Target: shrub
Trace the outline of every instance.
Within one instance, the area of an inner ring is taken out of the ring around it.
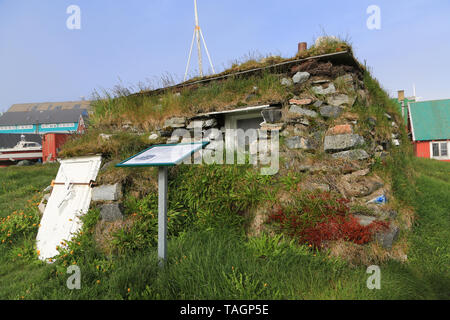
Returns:
[[[39,226],[40,217],[36,208],[30,208],[28,207],[23,211],[18,212],[16,211],[4,218],[0,218],[0,245],[6,245],[6,246],[14,244],[26,237],[35,237],[37,233]]]
[[[268,223],[274,226],[284,233],[304,244],[309,244],[318,248],[323,247],[325,241],[341,240],[350,241],[359,244],[364,244],[370,242],[375,232],[387,227],[386,222],[375,222],[367,226],[361,226],[356,218],[350,214],[349,200],[344,198],[340,198],[328,192],[312,193],[301,195],[293,207],[285,208],[277,207],[269,217]]]

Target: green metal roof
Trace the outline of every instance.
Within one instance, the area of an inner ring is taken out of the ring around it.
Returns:
[[[450,99],[448,100],[438,100],[418,102],[410,103],[409,106],[414,140],[417,141],[443,140],[450,139]]]
[[[413,100],[408,100],[408,98],[405,98],[404,103],[405,109],[405,113],[403,117],[403,121],[406,127],[408,124],[408,103],[411,103],[415,101]],[[401,102],[399,102],[397,98],[392,98],[391,101],[395,103],[398,111],[401,116],[402,113],[402,106]]]

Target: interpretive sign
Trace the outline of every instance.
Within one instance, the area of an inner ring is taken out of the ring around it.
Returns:
[[[168,145],[156,145],[118,164],[117,167],[146,167],[155,166],[159,167],[164,166],[174,166],[181,163],[185,159],[206,146],[210,142],[199,142],[197,143],[191,143]]]
[[[174,166],[180,164],[181,162],[210,143],[208,142],[199,142],[197,143],[192,143],[165,145],[156,145],[116,165],[118,167],[159,167],[158,178],[158,187],[159,191],[158,206],[158,258],[159,256],[161,266],[163,266],[167,256],[167,201],[168,179],[167,168],[170,166]]]

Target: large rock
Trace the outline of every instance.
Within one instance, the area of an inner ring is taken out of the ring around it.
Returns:
[[[351,107],[355,103],[356,99],[354,98],[349,97],[348,95],[342,94],[337,94],[339,95],[334,95],[327,98],[327,103],[332,106],[340,106],[345,105]]]
[[[100,209],[100,213],[102,220],[106,221],[107,222],[112,222],[123,219],[123,215],[119,204],[118,203],[114,203],[112,204],[106,204],[102,205]]]
[[[337,82],[342,82],[346,84],[347,85],[352,85],[353,83],[353,78],[352,74],[346,74],[337,78],[336,79]]]
[[[369,158],[370,157],[369,155],[365,150],[361,149],[354,149],[356,150],[352,150],[340,152],[334,154],[331,156],[335,159],[339,159],[356,160],[365,160]]]
[[[149,140],[154,141],[158,139],[159,139],[159,135],[155,133],[154,133],[149,136]]]
[[[348,124],[344,124],[346,125],[338,125],[329,129],[327,132],[327,135],[337,135],[348,134],[352,134],[353,132],[352,126]]]
[[[290,105],[309,105],[311,104],[313,100],[308,98],[302,99],[298,99],[299,98],[295,99],[290,99],[289,102]]]
[[[264,119],[266,123],[272,124],[277,123],[281,120],[282,116],[282,112],[281,109],[266,109],[261,112]]]
[[[320,107],[320,113],[322,117],[327,118],[337,118],[342,114],[343,110],[343,108],[338,106],[335,106],[325,105]]]
[[[372,194],[384,186],[383,182],[379,179],[374,177],[366,177],[362,176],[346,175],[341,178],[339,186],[340,191],[347,197],[355,197],[360,198],[365,197]]]
[[[295,84],[301,84],[305,82],[310,78],[310,74],[307,72],[299,72],[295,74],[292,79]]]
[[[312,148],[311,144],[308,139],[302,137],[296,136],[286,140],[286,144],[289,149],[298,149],[309,150]]]
[[[389,250],[392,248],[393,244],[398,238],[400,230],[397,226],[391,225],[389,229],[390,230],[380,232],[375,235],[375,238],[378,243],[384,248]]]
[[[288,78],[282,78],[280,82],[281,82],[282,85],[287,86],[291,86],[293,83],[292,79]]]
[[[336,89],[333,83],[332,83],[326,88],[321,87],[323,86],[316,86],[312,87],[313,92],[318,95],[327,95],[336,93]]]
[[[21,167],[26,166],[30,166],[34,165],[34,162],[27,160],[24,160],[20,161],[15,165]]]
[[[121,184],[117,183],[118,184],[110,185],[104,185],[97,187],[93,188],[92,193],[92,201],[116,201],[122,198],[122,195]]]
[[[347,134],[343,135],[326,136],[325,139],[324,146],[324,150],[329,152],[340,151],[344,151],[364,144],[364,138],[356,134]]]
[[[284,123],[262,123],[260,129],[262,131],[283,131],[285,128],[286,124]]]
[[[201,129],[205,129],[217,126],[217,120],[213,118],[209,119],[199,120],[194,120],[189,123],[186,128],[189,129],[196,129],[194,128]]]
[[[357,215],[353,216],[358,220],[358,223],[362,226],[368,226],[377,220],[375,217],[363,215]]]
[[[317,112],[310,110],[302,108],[296,105],[292,105],[288,112],[291,114],[295,114],[301,116],[307,116],[313,118],[319,117],[318,116]]]
[[[186,126],[186,121],[187,121],[186,117],[174,117],[169,119],[164,122],[164,128],[182,128]]]

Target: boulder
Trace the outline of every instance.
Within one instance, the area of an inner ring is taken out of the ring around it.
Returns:
[[[384,186],[384,183],[379,178],[373,177],[360,176],[355,173],[354,174],[346,175],[341,178],[339,182],[339,189],[344,196],[349,197],[353,197],[362,198],[372,194]]]
[[[182,128],[186,126],[186,121],[187,121],[186,117],[172,117],[174,118],[167,119],[164,123],[164,128]]]
[[[356,150],[352,150],[340,152],[334,154],[331,156],[335,159],[339,159],[356,160],[365,160],[369,158],[370,157],[369,155],[365,150],[361,149],[354,149]]]
[[[97,187],[93,188],[92,193],[92,201],[116,201],[122,198],[122,188],[121,184],[117,183],[113,185],[104,185]]]
[[[353,132],[352,126],[348,124],[344,124],[346,125],[338,125],[329,129],[327,132],[327,135],[337,135],[348,134],[352,134]]]
[[[316,108],[319,108],[324,104],[323,101],[317,100],[319,101],[317,101],[312,105]]]
[[[356,100],[355,98],[351,98],[347,95],[343,94],[337,94],[339,95],[334,95],[327,98],[327,103],[332,106],[340,106],[345,105],[350,107],[354,104]]]
[[[377,219],[375,217],[363,215],[354,215],[354,216],[358,221],[361,226],[367,226],[376,221]]]
[[[149,136],[149,140],[153,141],[158,139],[159,137],[159,135],[155,133],[154,133]]]
[[[333,83],[332,83],[326,88],[321,87],[323,86],[316,86],[312,87],[312,90],[315,94],[320,95],[327,95],[336,93],[336,89]]]
[[[169,144],[178,144],[183,137],[176,135],[172,135],[167,141],[166,143]]]
[[[328,184],[323,183],[311,182],[305,181],[300,184],[300,186],[301,190],[305,190],[308,191],[313,192],[318,190],[324,192],[329,192],[330,190],[330,188]]]
[[[317,117],[318,116],[317,112],[310,110],[302,108],[296,105],[292,105],[289,111],[290,114],[294,114],[302,116],[307,116],[313,118]]]
[[[293,83],[292,79],[288,78],[282,78],[281,80],[281,84],[285,86],[291,86]]]
[[[338,82],[342,82],[346,84],[347,85],[352,85],[353,83],[353,78],[352,74],[346,74],[344,75],[336,78],[337,83]]]
[[[311,145],[309,141],[305,138],[297,136],[296,136],[286,140],[286,144],[289,149],[298,149],[309,150],[311,149]]]
[[[21,167],[25,166],[29,166],[34,165],[34,162],[27,160],[24,160],[20,161],[15,165]]]
[[[322,117],[327,118],[335,118],[339,117],[342,113],[343,112],[343,108],[338,106],[335,106],[325,105],[320,107],[320,113]]]
[[[276,123],[280,121],[282,117],[282,113],[281,109],[266,109],[261,112],[264,119],[266,123],[272,124]]]
[[[116,221],[121,220],[123,219],[123,215],[119,204],[118,203],[115,203],[111,204],[105,204],[100,207],[100,213],[102,220],[106,221],[107,222],[112,222]]]
[[[291,99],[289,100],[289,104],[294,105],[309,105],[311,104],[313,100],[308,98],[306,99]]]
[[[297,72],[293,77],[292,79],[295,84],[301,84],[305,82],[310,78],[310,74],[307,72]]]
[[[346,134],[342,135],[327,136],[325,137],[324,148],[325,151],[333,152],[334,151],[344,151],[356,147],[365,143],[364,138],[356,134]]]
[[[377,233],[375,236],[376,241],[384,248],[389,250],[392,249],[393,244],[398,238],[400,231],[400,230],[397,226],[391,225],[389,229],[388,230]]]
[[[285,129],[285,123],[262,123],[261,126],[260,130],[265,131],[281,131]]]

